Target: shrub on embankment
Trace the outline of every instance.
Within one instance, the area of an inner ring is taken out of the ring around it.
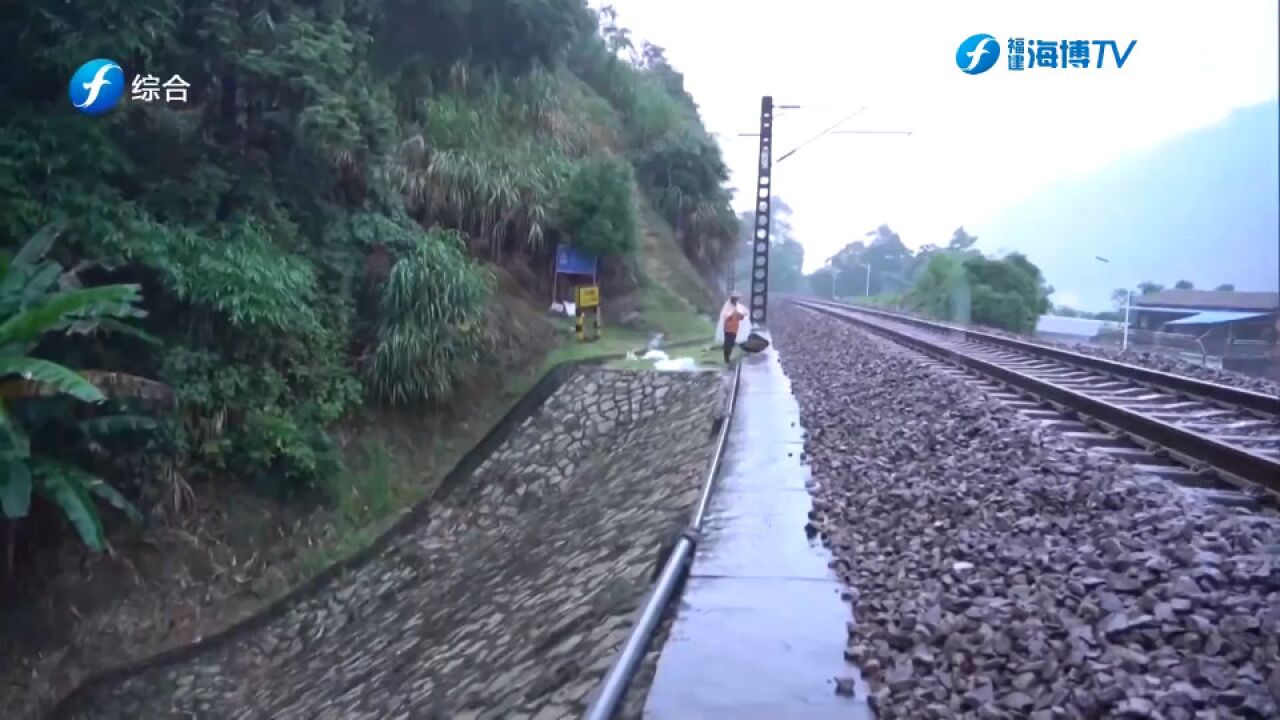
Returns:
[[[607,12],[602,21],[580,0],[278,2],[249,8],[222,0],[193,7],[167,0],[48,3],[20,0],[0,23],[11,41],[0,46],[0,60],[23,71],[0,86],[0,100],[11,115],[0,145],[0,241],[9,253],[52,220],[66,223],[55,258],[87,285],[136,284],[147,316],[139,324],[158,344],[99,334],[68,336],[61,327],[42,336],[33,355],[70,366],[106,368],[162,383],[173,391],[177,411],[158,418],[158,429],[95,460],[102,475],[132,497],[188,499],[192,480],[236,477],[285,496],[309,490],[340,467],[328,428],[365,402],[435,406],[455,402],[456,381],[497,358],[493,315],[503,313],[484,262],[525,265],[543,274],[554,244],[565,241],[608,252],[605,268],[629,265],[634,228],[620,197],[634,183],[676,229],[686,254],[708,272],[724,258],[733,236],[724,164],[674,69],[654,46],[636,53]],[[115,59],[129,75],[182,76],[190,85],[185,103],[143,102],[126,97],[111,114],[91,118],[67,108],[67,77],[93,56]],[[571,189],[594,174],[607,178],[612,192],[594,197]]]

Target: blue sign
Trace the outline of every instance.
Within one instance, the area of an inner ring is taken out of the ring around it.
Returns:
[[[556,273],[561,274],[594,275],[596,270],[596,258],[572,246],[562,244],[557,247],[556,266]]]
[[[1123,68],[1136,44],[1136,40],[1130,40],[1122,53],[1117,40],[1055,39],[1029,39],[1013,36],[1006,41],[1007,69],[1013,71],[1025,71],[1039,68],[1070,69],[1101,69],[1113,66],[1117,69]],[[1000,42],[989,34],[975,34],[962,42],[956,53],[956,64],[963,73],[974,75],[984,73],[995,65],[1001,51]]]

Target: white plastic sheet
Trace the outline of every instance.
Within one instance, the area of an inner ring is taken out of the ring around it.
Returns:
[[[662,371],[691,372],[699,369],[694,358],[686,357],[670,358],[667,353],[661,350],[650,349],[640,357],[645,360],[653,361],[655,370]]]
[[[699,370],[696,361],[691,357],[681,357],[679,358],[658,360],[654,364],[655,369],[661,371],[690,372]]]
[[[741,345],[749,336],[752,331],[752,326],[750,320],[750,314],[745,306],[740,303],[736,306],[739,313],[743,314],[735,340],[735,344]],[[724,344],[724,324],[733,306],[727,301],[722,308],[716,325],[715,338],[715,345],[720,346]]]

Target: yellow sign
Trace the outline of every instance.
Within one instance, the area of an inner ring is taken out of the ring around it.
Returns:
[[[598,286],[582,286],[576,288],[576,303],[579,309],[584,309],[595,308],[599,306],[599,290]]]

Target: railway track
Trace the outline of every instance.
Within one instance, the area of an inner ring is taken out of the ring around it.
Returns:
[[[1212,501],[1256,507],[1280,504],[1280,398],[1001,336],[877,310],[808,299],[790,299],[800,307],[852,322],[919,352],[954,375],[976,373],[987,391],[1027,416],[1066,435],[1072,441],[1136,466],[1137,470],[1162,477],[1205,494]]]

